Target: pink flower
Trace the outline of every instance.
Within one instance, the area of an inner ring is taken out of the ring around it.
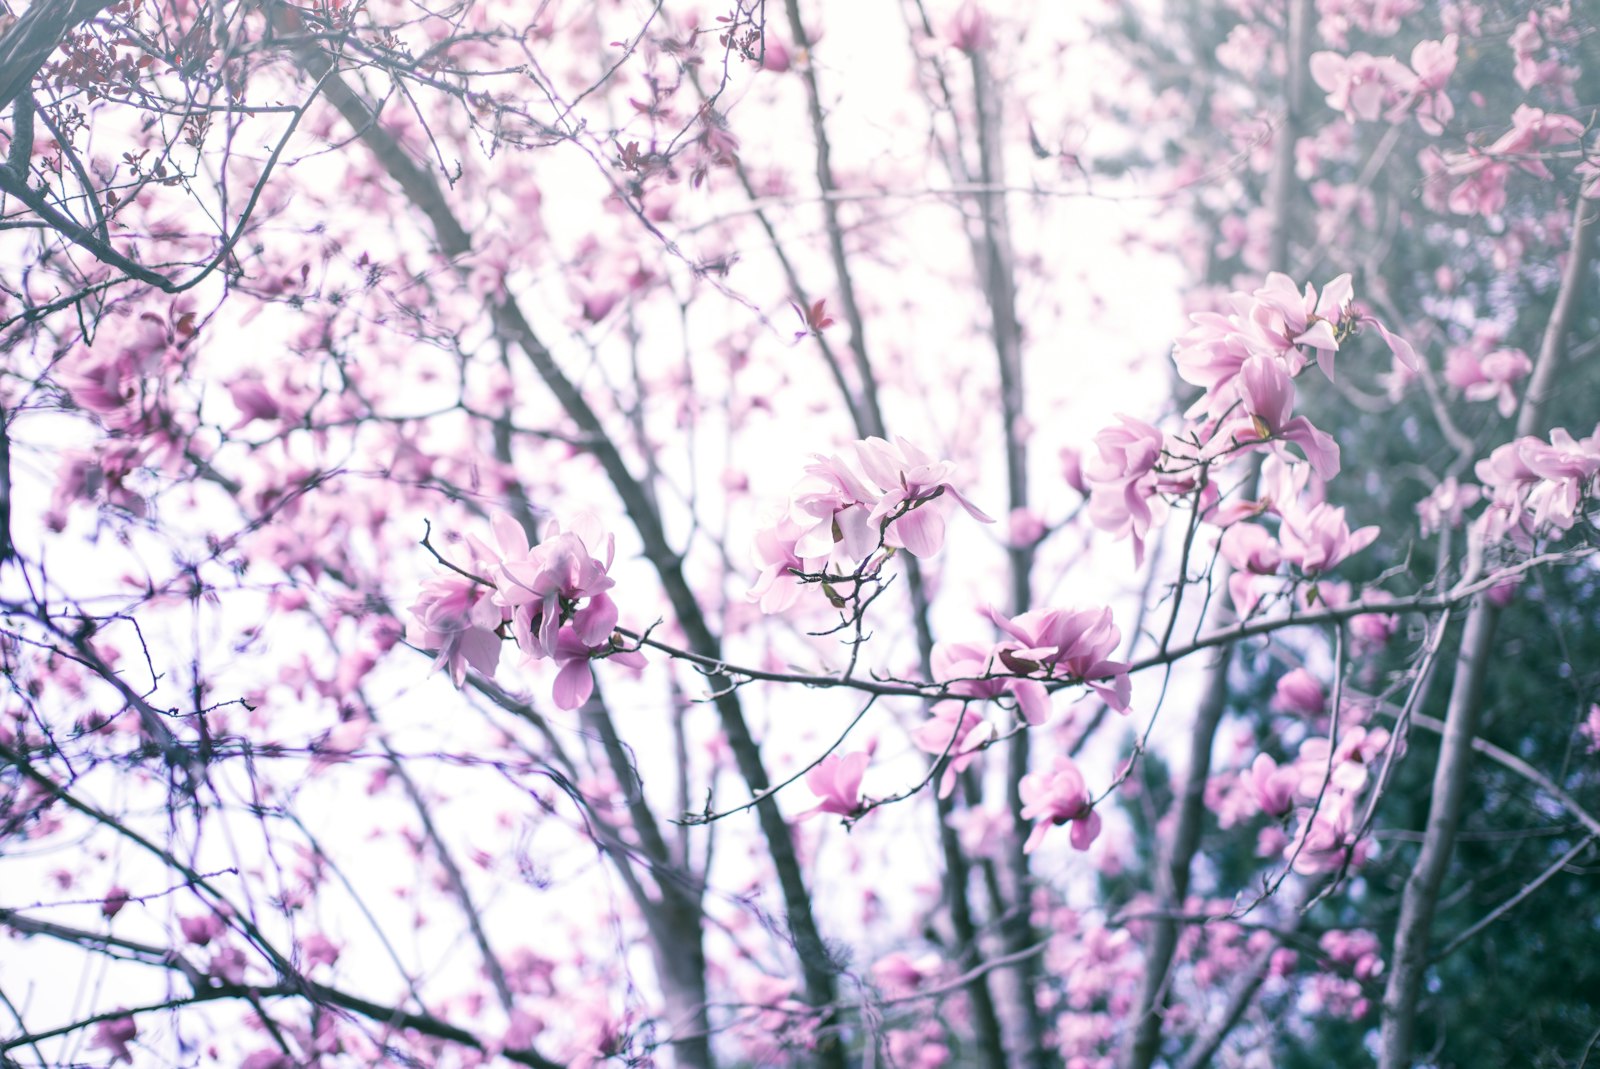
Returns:
[[[581,599],[600,599],[615,583],[607,574],[614,555],[614,539],[601,533],[597,523],[583,522],[584,531],[563,531],[555,521],[547,527],[541,544],[530,548],[516,521],[500,513],[494,519],[494,528],[504,554],[495,578],[501,606],[511,610],[512,632],[520,648],[532,658],[554,656],[564,615]],[[603,562],[592,555],[592,548],[603,547],[605,558]]]
[[[1322,502],[1308,509],[1285,508],[1280,536],[1284,559],[1297,566],[1304,575],[1314,577],[1331,569],[1348,557],[1370,545],[1377,538],[1379,527],[1370,526],[1351,532],[1346,523],[1344,510]]]
[[[196,917],[179,918],[179,927],[186,941],[197,946],[205,946],[222,934],[227,927],[221,917],[213,912]]]
[[[1142,561],[1144,539],[1157,519],[1151,503],[1157,492],[1155,469],[1162,455],[1164,444],[1163,432],[1149,424],[1119,414],[1120,426],[1106,428],[1096,435],[1097,456],[1084,464],[1083,475],[1091,490],[1090,517],[1095,526],[1118,537],[1129,536],[1133,541],[1136,564]]]
[[[241,418],[234,426],[235,431],[256,420],[276,420],[283,412],[278,401],[267,388],[259,372],[248,372],[229,382],[226,386],[235,406],[241,412]]]
[[[799,815],[798,819],[807,819],[820,813],[830,813],[849,818],[859,812],[863,804],[860,794],[860,784],[869,761],[869,755],[863,751],[845,755],[829,755],[807,773],[805,779],[807,787],[822,800],[818,806]]]
[[[950,20],[946,28],[946,37],[954,47],[963,52],[974,53],[987,49],[993,43],[987,15],[973,0],[965,0]]]
[[[1253,356],[1244,364],[1239,377],[1241,398],[1246,412],[1251,416],[1256,436],[1262,438],[1280,438],[1299,445],[1318,476],[1326,480],[1334,478],[1340,469],[1339,448],[1331,436],[1313,426],[1305,416],[1291,417],[1295,399],[1295,389],[1292,381],[1280,362],[1270,357]]]
[[[276,1048],[267,1048],[250,1053],[240,1062],[240,1069],[295,1069],[296,1064],[293,1058]]]
[[[99,1022],[95,1028],[91,1045],[95,1049],[110,1051],[112,1063],[121,1062],[133,1063],[133,1058],[128,1046],[138,1035],[137,1024],[131,1016],[124,1016]]]
[[[407,625],[407,641],[422,649],[439,651],[432,668],[447,664],[452,678],[458,687],[462,685],[468,664],[484,675],[492,677],[498,664],[502,642],[497,631],[503,620],[502,610],[492,599],[493,590],[454,572],[425,581],[419,599],[409,608],[412,618]]]
[[[319,965],[334,965],[340,954],[340,948],[326,936],[320,933],[313,933],[300,943],[306,969],[314,968]]]
[[[1578,733],[1586,741],[1587,752],[1591,754],[1600,753],[1600,704],[1592,704],[1584,721],[1579,725]]]
[[[642,654],[635,650],[615,651],[610,638],[617,619],[616,608],[605,595],[601,595],[575,613],[570,626],[561,628],[553,658],[558,670],[551,697],[559,709],[570,710],[580,708],[592,695],[594,683],[591,665],[593,659],[603,657],[634,669],[643,668],[646,662]]]
[[[1295,790],[1300,778],[1300,773],[1292,767],[1280,767],[1268,754],[1257,754],[1247,774],[1249,786],[1253,797],[1260,809],[1269,816],[1278,817],[1288,813],[1293,806]]]
[[[1415,81],[1412,73],[1394,57],[1375,57],[1361,51],[1345,56],[1324,50],[1310,56],[1310,71],[1314,80],[1327,94],[1328,106],[1343,113],[1349,121],[1375,121],[1402,99],[1405,86]]]
[[[114,886],[108,890],[101,904],[101,913],[108,920],[113,918],[125,907],[130,897],[129,892],[121,886]]]
[[[790,518],[799,530],[792,552],[802,558],[828,559],[838,546],[850,562],[862,561],[881,544],[906,550],[919,558],[933,555],[943,546],[946,512],[956,502],[981,523],[993,523],[949,482],[955,467],[952,462],[936,460],[901,437],[893,443],[874,437],[853,443],[854,466],[839,456],[818,456],[806,470],[809,478],[791,498]]]
[[[1031,773],[1023,777],[1019,785],[1020,797],[1024,804],[1021,814],[1023,818],[1037,821],[1023,849],[1030,854],[1039,846],[1050,827],[1072,824],[1070,840],[1074,849],[1085,852],[1097,837],[1101,828],[1101,819],[1094,809],[1082,774],[1070,757],[1057,756],[1050,770]]]
[[[1281,550],[1276,540],[1266,529],[1255,523],[1236,523],[1223,532],[1219,544],[1219,551],[1230,566],[1237,570],[1259,575],[1274,575],[1282,562]]]
[[[1457,66],[1459,38],[1453,32],[1440,41],[1421,41],[1413,49],[1410,62],[1416,77],[1409,88],[1408,102],[1421,128],[1430,135],[1439,136],[1454,116],[1454,106],[1444,90]]]
[[[1329,791],[1315,811],[1307,810],[1296,838],[1282,849],[1285,858],[1294,858],[1293,867],[1296,872],[1307,875],[1336,871],[1347,863],[1356,868],[1365,859],[1367,843],[1355,841],[1357,816],[1353,796]]]
[[[917,990],[922,984],[939,973],[942,965],[937,954],[928,954],[915,961],[905,952],[896,951],[889,954],[875,963],[870,970],[874,979],[888,997],[901,997]]]
[[[965,498],[949,481],[956,465],[948,461],[937,461],[899,436],[894,445],[873,436],[855,444],[857,456],[865,475],[879,486],[887,488],[871,511],[871,520],[887,524],[884,541],[887,545],[901,547],[919,557],[926,557],[938,552],[943,542],[948,498],[952,498],[973,518],[984,523],[995,522]]]
[[[1323,688],[1305,668],[1296,668],[1279,679],[1270,705],[1274,711],[1309,717],[1320,716],[1327,711],[1327,697]]]
[[[987,611],[993,623],[1020,645],[1000,650],[998,659],[1015,674],[1027,676],[1039,674],[1052,679],[1063,678],[1089,686],[1117,712],[1127,712],[1131,691],[1127,664],[1107,659],[1120,644],[1120,634],[1109,608],[1078,610],[1036,610],[1008,619],[992,608]],[[1018,702],[1026,708],[1026,701],[1020,692]]]
[[[1462,390],[1465,398],[1472,401],[1495,400],[1501,417],[1510,417],[1516,409],[1516,397],[1513,386],[1532,371],[1532,362],[1522,350],[1507,348],[1498,349],[1479,359],[1470,349],[1462,348],[1451,351],[1444,376],[1450,384]]]
[[[1441,530],[1458,528],[1462,522],[1465,510],[1476,504],[1482,497],[1482,489],[1475,485],[1460,485],[1454,476],[1447,476],[1417,507],[1420,524],[1420,532],[1424,538]]]
[[[935,756],[948,755],[946,766],[940,780],[939,797],[944,798],[951,794],[959,774],[979,757],[983,747],[995,738],[995,728],[980,716],[970,711],[963,702],[947,700],[933,704],[932,718],[911,732],[913,742],[921,751]]]
[[[758,602],[762,612],[768,614],[785,612],[798,600],[802,586],[796,574],[817,570],[795,551],[803,531],[788,515],[773,517],[772,523],[759,529],[756,534],[756,556],[762,571],[746,596],[751,600]]]

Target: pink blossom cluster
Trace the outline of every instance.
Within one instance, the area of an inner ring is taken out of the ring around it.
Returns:
[[[1581,141],[1585,125],[1572,115],[1552,114],[1526,103],[1513,112],[1511,129],[1486,147],[1470,146],[1465,153],[1445,154],[1429,147],[1418,157],[1425,174],[1424,204],[1432,210],[1463,214],[1498,215],[1506,205],[1508,180],[1514,168],[1546,181],[1554,177],[1544,159],[1546,150]]]
[[[1412,114],[1426,133],[1438,136],[1454,116],[1454,107],[1445,90],[1458,62],[1458,35],[1450,34],[1441,41],[1420,41],[1413,50],[1409,67],[1393,56],[1373,56],[1361,51],[1346,55],[1330,51],[1317,52],[1310,57],[1311,76],[1327,94],[1327,104],[1350,121],[1385,121],[1396,125]]]
[[[1174,435],[1126,416],[1096,437],[1097,456],[1084,460],[1081,473],[1090,493],[1090,517],[1098,528],[1133,540],[1136,560],[1141,558],[1144,539],[1166,514],[1167,498],[1199,492],[1197,505],[1210,520],[1225,527],[1238,518],[1270,511],[1281,517],[1281,551],[1269,548],[1258,534],[1234,536],[1255,574],[1270,574],[1286,559],[1307,575],[1319,574],[1370,542],[1376,531],[1353,534],[1343,524],[1343,513],[1314,501],[1293,501],[1308,487],[1304,475],[1296,475],[1291,492],[1271,501],[1221,508],[1218,481],[1204,470],[1246,452],[1262,451],[1293,464],[1292,444],[1321,481],[1335,477],[1340,467],[1338,443],[1303,416],[1294,415],[1297,377],[1314,361],[1331,380],[1340,346],[1360,325],[1373,325],[1399,363],[1414,370],[1417,360],[1411,346],[1374,319],[1355,311],[1350,275],[1338,276],[1319,291],[1308,284],[1302,292],[1286,275],[1272,273],[1260,290],[1230,294],[1221,310],[1196,312],[1192,329],[1179,340],[1173,355],[1180,377],[1204,391],[1188,412],[1189,425]]]
[[[1333,588],[1321,581],[1333,568],[1374,542],[1380,530],[1373,525],[1351,530],[1344,510],[1320,499],[1320,489],[1300,471],[1271,462],[1263,468],[1263,497],[1259,502],[1243,503],[1230,514],[1246,516],[1225,528],[1218,542],[1219,555],[1231,566],[1227,587],[1235,610],[1242,618],[1254,614],[1270,597],[1281,594],[1299,579],[1316,582],[1314,598],[1327,602]],[[1269,530],[1267,523],[1276,520],[1276,530]]]
[[[767,613],[783,612],[795,603],[807,578],[834,569],[851,575],[882,548],[903,549],[918,557],[932,556],[943,546],[948,512],[957,503],[979,522],[994,522],[960,493],[950,481],[956,470],[952,461],[939,460],[898,436],[893,443],[871,436],[853,444],[844,456],[814,454],[805,477],[791,493],[787,507],[756,533],[756,550],[761,573],[748,595]]]
[[[990,607],[986,613],[1005,638],[995,644],[944,642],[935,646],[932,659],[935,677],[950,693],[960,697],[985,700],[1011,695],[1024,720],[1033,727],[1050,720],[1050,683],[1084,684],[1117,712],[1127,713],[1132,690],[1126,663],[1110,659],[1122,640],[1109,608],[1073,610],[1035,610],[1009,618]],[[949,750],[964,767],[990,738],[965,720],[958,721],[942,702],[934,707],[935,720],[919,733],[919,746],[932,753],[945,753],[960,725],[954,748]]]
[[[1564,61],[1563,50],[1580,39],[1583,33],[1573,22],[1570,2],[1536,6],[1510,35],[1508,43],[1515,58],[1513,77],[1522,89],[1531,90],[1540,86],[1566,106],[1576,106],[1577,100],[1572,87],[1581,74],[1581,66]]]
[[[1454,347],[1447,352],[1444,379],[1453,387],[1461,391],[1463,398],[1472,401],[1494,400],[1501,417],[1510,417],[1516,409],[1517,397],[1513,387],[1532,371],[1532,363],[1526,353],[1519,349],[1502,347],[1497,344],[1497,336],[1491,333],[1479,333],[1467,344]]]
[[[1310,1009],[1358,1020],[1366,1016],[1373,1007],[1367,993],[1383,973],[1384,964],[1379,953],[1381,944],[1370,930],[1328,930],[1319,941],[1319,947],[1333,968],[1315,973],[1306,994]]]
[[[1298,811],[1298,833],[1282,846],[1282,855],[1302,875],[1334,871],[1346,866],[1358,869],[1365,861],[1371,845],[1362,836],[1360,799],[1369,782],[1371,767],[1390,745],[1390,735],[1387,729],[1348,725],[1335,743],[1328,737],[1313,737],[1302,743],[1291,766],[1297,777],[1288,796]],[[1264,812],[1268,802],[1281,807],[1284,801],[1285,778],[1273,776],[1265,754],[1251,768],[1251,785],[1260,791]],[[1263,836],[1263,848],[1275,845],[1274,836]]]
[[[1301,742],[1293,758],[1280,764],[1268,753],[1257,753],[1247,767],[1216,774],[1206,785],[1206,803],[1226,829],[1237,826],[1260,814],[1271,821],[1259,834],[1258,853],[1263,856],[1281,856],[1303,875],[1363,864],[1369,850],[1366,841],[1358,839],[1362,795],[1371,781],[1371,768],[1391,744],[1388,730],[1360,724],[1363,714],[1346,703],[1340,718],[1344,723],[1336,744],[1326,735],[1313,736]],[[1296,713],[1308,712],[1326,703],[1321,686],[1298,670],[1283,677],[1272,707],[1284,711],[1289,700],[1297,703]],[[1246,754],[1255,747],[1248,739],[1240,743]],[[1297,828],[1292,838],[1285,829],[1288,825]]]
[[[1489,505],[1478,519],[1479,531],[1487,543],[1505,540],[1524,551],[1530,550],[1538,537],[1561,537],[1589,509],[1597,490],[1596,476],[1600,473],[1600,427],[1586,439],[1574,439],[1565,429],[1553,429],[1547,441],[1532,435],[1501,445],[1474,468]]]
[[[470,534],[467,538],[471,556],[467,566],[428,580],[411,612],[407,638],[415,647],[438,652],[434,667],[447,666],[457,686],[462,685],[468,665],[491,678],[498,666],[503,640],[509,636],[529,661],[551,659],[558,669],[552,696],[558,708],[575,709],[587,701],[594,689],[590,661],[608,657],[634,669],[644,666],[643,656],[635,650],[620,650],[614,636],[619,611],[607,592],[614,584],[608,573],[613,560],[614,539],[588,518],[567,532],[552,520],[538,545],[531,545],[518,522],[499,512],[492,519],[495,548]]]

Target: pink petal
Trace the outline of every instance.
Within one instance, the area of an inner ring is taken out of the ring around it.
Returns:
[[[930,505],[914,509],[893,523],[889,532],[889,544],[898,544],[914,555],[920,558],[934,555],[943,545],[945,527],[944,518],[935,507]]]
[[[557,707],[566,710],[574,710],[583,705],[591,696],[593,689],[593,681],[590,663],[587,659],[579,659],[566,662],[555,679],[552,696]]]

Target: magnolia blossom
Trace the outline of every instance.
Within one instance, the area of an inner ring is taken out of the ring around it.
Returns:
[[[1415,81],[1415,76],[1398,60],[1391,56],[1376,57],[1361,51],[1345,56],[1330,50],[1311,54],[1309,68],[1314,81],[1328,94],[1326,99],[1329,107],[1342,112],[1347,120],[1374,122],[1405,100],[1407,88]]]
[[[1323,502],[1308,509],[1285,508],[1279,535],[1284,559],[1297,566],[1304,575],[1317,576],[1331,569],[1348,557],[1370,545],[1380,532],[1377,526],[1368,526],[1352,532],[1345,521],[1345,511]]]
[[[967,708],[965,703],[956,701],[941,701],[932,706],[933,717],[912,732],[912,740],[919,749],[934,756],[949,755],[940,782],[938,795],[942,798],[949,797],[960,773],[976,760],[985,746],[996,737],[994,726]]]
[[[1531,436],[1501,446],[1476,465],[1475,472],[1485,488],[1491,505],[1480,517],[1481,531],[1488,542],[1508,538],[1520,548],[1528,549],[1537,535],[1549,532],[1563,533],[1572,527],[1594,493],[1600,469],[1600,427],[1593,436],[1579,441],[1560,428],[1552,431],[1548,442]]]
[[[1245,363],[1239,377],[1241,399],[1254,434],[1245,434],[1245,438],[1279,438],[1299,445],[1318,476],[1325,480],[1334,478],[1340,469],[1339,448],[1330,435],[1318,429],[1305,416],[1291,416],[1295,400],[1295,389],[1292,381],[1280,362],[1264,356],[1254,356]]]
[[[1463,485],[1453,476],[1448,476],[1417,505],[1420,533],[1425,537],[1443,530],[1459,527],[1463,520],[1465,510],[1478,503],[1482,496],[1482,489],[1475,485]]]
[[[1579,725],[1578,733],[1585,739],[1588,754],[1600,753],[1600,704],[1592,704],[1584,721]]]
[[[592,694],[591,660],[607,656],[635,669],[645,663],[637,650],[619,651],[613,639],[619,611],[607,592],[614,584],[608,573],[613,560],[614,540],[591,518],[581,518],[570,531],[551,521],[540,544],[531,545],[518,522],[499,512],[491,518],[494,547],[471,534],[466,538],[473,557],[470,567],[428,581],[413,609],[407,637],[420,648],[439,650],[435,665],[448,664],[456,685],[462,685],[467,665],[490,677],[496,672],[503,636],[507,630],[528,661],[553,659],[557,667],[553,698],[562,709],[579,708]],[[479,576],[493,577],[491,587]]]
[[[138,1029],[134,1017],[124,1016],[101,1021],[95,1028],[91,1048],[109,1051],[112,1063],[122,1062],[133,1063],[133,1057],[128,1045],[138,1036]]]
[[[1133,542],[1136,563],[1142,563],[1144,538],[1155,523],[1159,522],[1158,509],[1164,514],[1165,505],[1156,496],[1158,487],[1155,471],[1163,452],[1164,436],[1155,426],[1119,414],[1120,425],[1103,430],[1096,435],[1097,456],[1084,463],[1083,476],[1090,489],[1090,517],[1095,526],[1121,537],[1130,536]]]
[[[995,522],[959,493],[950,480],[956,467],[951,461],[937,460],[904,439],[869,438],[853,444],[847,455],[814,455],[805,477],[791,493],[786,510],[769,518],[755,536],[761,574],[748,596],[769,613],[787,610],[798,597],[799,576],[826,570],[831,562],[850,572],[881,547],[902,548],[920,558],[936,554],[944,542],[947,513],[956,503],[981,523]]]
[[[1297,834],[1283,849],[1284,858],[1292,860],[1293,870],[1305,876],[1335,871],[1348,864],[1354,868],[1364,861],[1368,847],[1365,840],[1357,841],[1355,837],[1356,824],[1360,819],[1353,796],[1329,791],[1322,799],[1320,806],[1306,811]]]
[[[1270,707],[1275,711],[1309,717],[1320,716],[1327,711],[1327,696],[1321,684],[1304,668],[1296,668],[1278,679]]]
[[[1521,349],[1501,348],[1479,358],[1468,348],[1460,348],[1450,352],[1444,376],[1448,382],[1462,391],[1465,398],[1472,401],[1496,400],[1498,413],[1503,417],[1509,417],[1515,412],[1517,400],[1513,387],[1532,371],[1532,362]]]
[[[1020,796],[1023,803],[1022,818],[1037,821],[1024,846],[1025,853],[1031,853],[1037,848],[1051,827],[1071,823],[1070,841],[1075,850],[1086,851],[1100,833],[1102,819],[1095,811],[1083,776],[1070,757],[1057,756],[1050,770],[1031,773],[1023,777],[1019,785]]]
[[[1038,726],[1050,719],[1049,693],[1040,681],[1008,675],[1018,670],[1012,661],[1013,647],[1008,644],[981,645],[973,643],[949,642],[936,644],[933,651],[932,664],[935,679],[945,685],[948,692],[958,696],[991,700],[1009,692],[1015,699],[1019,710],[1029,725]]]
[[[450,573],[425,581],[419,598],[409,609],[412,617],[407,626],[407,640],[423,650],[438,650],[433,669],[446,665],[455,684],[461,687],[468,664],[483,675],[493,676],[499,661],[502,640],[497,632],[503,620],[503,613],[492,597],[493,590],[466,576]]]
[[[1019,675],[1041,675],[1085,684],[1117,711],[1127,713],[1131,690],[1127,664],[1107,658],[1120,645],[1121,637],[1109,608],[1078,610],[1035,610],[1008,619],[992,608],[987,611],[992,621],[1016,643],[999,651],[1000,662]],[[1037,692],[1017,690],[1017,699],[1032,723],[1039,712],[1028,707],[1045,696],[1041,686]]]
[[[867,752],[856,752],[846,755],[833,754],[824,758],[805,775],[806,786],[822,800],[819,805],[799,815],[797,819],[803,820],[822,813],[831,813],[850,818],[861,810],[863,803],[860,793],[860,784],[869,761]]]
[[[1296,787],[1300,778],[1300,772],[1293,767],[1280,767],[1268,754],[1258,754],[1245,776],[1252,796],[1262,812],[1274,817],[1282,816],[1293,808]]]

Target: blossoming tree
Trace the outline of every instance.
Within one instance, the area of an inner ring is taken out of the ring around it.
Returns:
[[[913,1],[866,10],[759,1],[701,13],[667,4],[230,0],[37,0],[0,30],[8,129],[0,268],[0,628],[7,685],[0,711],[0,996],[3,1064],[896,1066],[1195,1066],[1367,1051],[1385,1068],[1470,1061],[1451,1029],[1481,963],[1544,899],[1591,929],[1600,711],[1593,520],[1600,453],[1592,364],[1599,26],[1573,5],[1234,0],[1168,17]],[[1501,1010],[1505,1031],[1550,1065],[1587,1058],[1593,1024],[1571,994]],[[1513,950],[1513,967],[1583,985],[1594,958],[1546,968]]]

